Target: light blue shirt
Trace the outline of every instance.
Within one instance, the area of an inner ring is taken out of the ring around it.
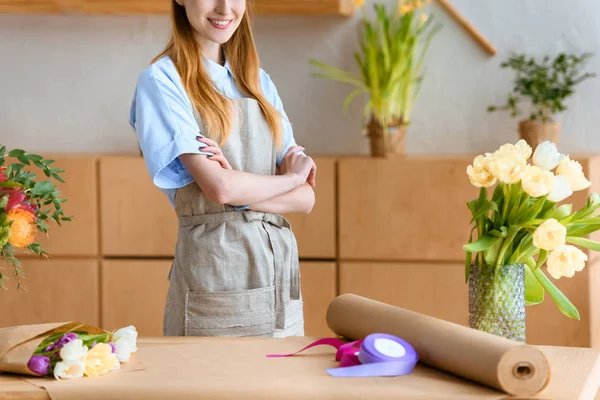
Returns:
[[[192,104],[184,89],[181,79],[172,61],[168,56],[164,56],[144,70],[139,77],[130,110],[130,124],[134,129],[148,170],[154,184],[166,194],[173,206],[176,189],[185,186],[194,180],[178,157],[183,153],[210,154],[199,149],[206,145],[197,141],[199,127],[194,117]],[[291,147],[296,145],[292,129],[275,86],[267,73],[260,68],[260,83],[262,92],[268,101],[282,114],[283,142],[282,150],[277,153],[276,162],[279,167],[283,157]],[[218,89],[228,98],[240,98],[244,97],[237,87],[228,61],[222,66],[204,57],[204,66]]]

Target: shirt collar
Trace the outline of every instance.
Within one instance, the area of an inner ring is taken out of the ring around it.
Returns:
[[[229,77],[233,76],[231,69],[231,66],[228,59],[224,55],[225,59],[225,63],[223,66],[205,57],[203,57],[205,67],[211,78],[215,81]]]

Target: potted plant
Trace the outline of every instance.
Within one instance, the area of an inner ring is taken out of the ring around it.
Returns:
[[[600,252],[600,244],[585,237],[600,229],[600,219],[597,215],[600,207],[600,196],[593,192],[585,205],[577,211],[567,202],[559,204],[570,197],[573,193],[590,187],[591,183],[585,176],[581,165],[566,155],[559,153],[555,144],[550,142],[542,142],[535,151],[522,139],[515,144],[504,144],[494,153],[477,156],[466,171],[471,183],[480,189],[480,196],[467,204],[472,216],[472,229],[469,241],[464,247],[466,254],[465,277],[469,285],[469,321],[470,327],[525,343],[525,306],[541,304],[547,292],[561,312],[569,318],[580,319],[576,308],[548,277],[542,267],[555,279],[570,278],[585,267],[588,256],[581,248]]]
[[[424,58],[432,38],[439,28],[433,25],[433,19],[419,10],[430,0],[404,0],[399,2],[398,8],[387,10],[383,4],[374,4],[375,18],[372,22],[366,15],[362,0],[357,2],[361,12],[360,52],[355,52],[354,56],[360,72],[359,76],[312,59],[310,63],[322,71],[312,75],[349,84],[355,87],[343,103],[345,111],[356,96],[367,93],[370,97],[364,109],[363,117],[366,121],[366,135],[370,140],[371,155],[375,157],[384,157],[392,153],[403,154],[406,148],[406,130],[411,121],[411,114],[423,78],[421,70]]]
[[[523,100],[527,100],[531,103],[528,117],[519,121],[519,134],[534,150],[541,142],[548,141],[558,144],[560,133],[560,125],[554,120],[557,114],[567,109],[565,102],[574,92],[575,86],[587,79],[595,77],[593,73],[581,73],[580,69],[593,54],[585,53],[579,56],[570,54],[561,53],[552,60],[547,55],[539,64],[535,59],[524,54],[512,54],[507,61],[501,63],[501,67],[514,70],[515,74],[513,90],[508,96],[507,103],[503,106],[489,106],[487,110],[491,112],[500,110],[509,111],[512,118],[522,115],[519,106]]]

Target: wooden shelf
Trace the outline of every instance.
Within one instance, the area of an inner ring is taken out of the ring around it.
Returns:
[[[37,14],[77,14],[126,15],[167,14],[170,9],[171,0],[0,0],[0,13]],[[251,4],[251,15],[282,15],[323,16],[332,15],[351,16],[354,11],[353,0],[253,0]]]

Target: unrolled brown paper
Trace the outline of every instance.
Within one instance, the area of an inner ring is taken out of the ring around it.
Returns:
[[[0,372],[12,373],[21,375],[38,376],[27,367],[29,360],[41,342],[47,337],[55,333],[66,332],[75,329],[88,332],[92,334],[103,333],[106,331],[77,322],[64,322],[62,323],[52,323],[9,327],[5,328],[0,328]]]
[[[387,333],[400,337],[410,343],[419,355],[419,362],[424,364],[505,392],[512,395],[523,396],[533,396],[546,387],[550,378],[550,366],[545,356],[539,349],[494,335],[383,303],[352,294],[344,294],[339,296],[330,303],[326,317],[329,328],[336,334],[349,339],[358,340],[374,333]]]

